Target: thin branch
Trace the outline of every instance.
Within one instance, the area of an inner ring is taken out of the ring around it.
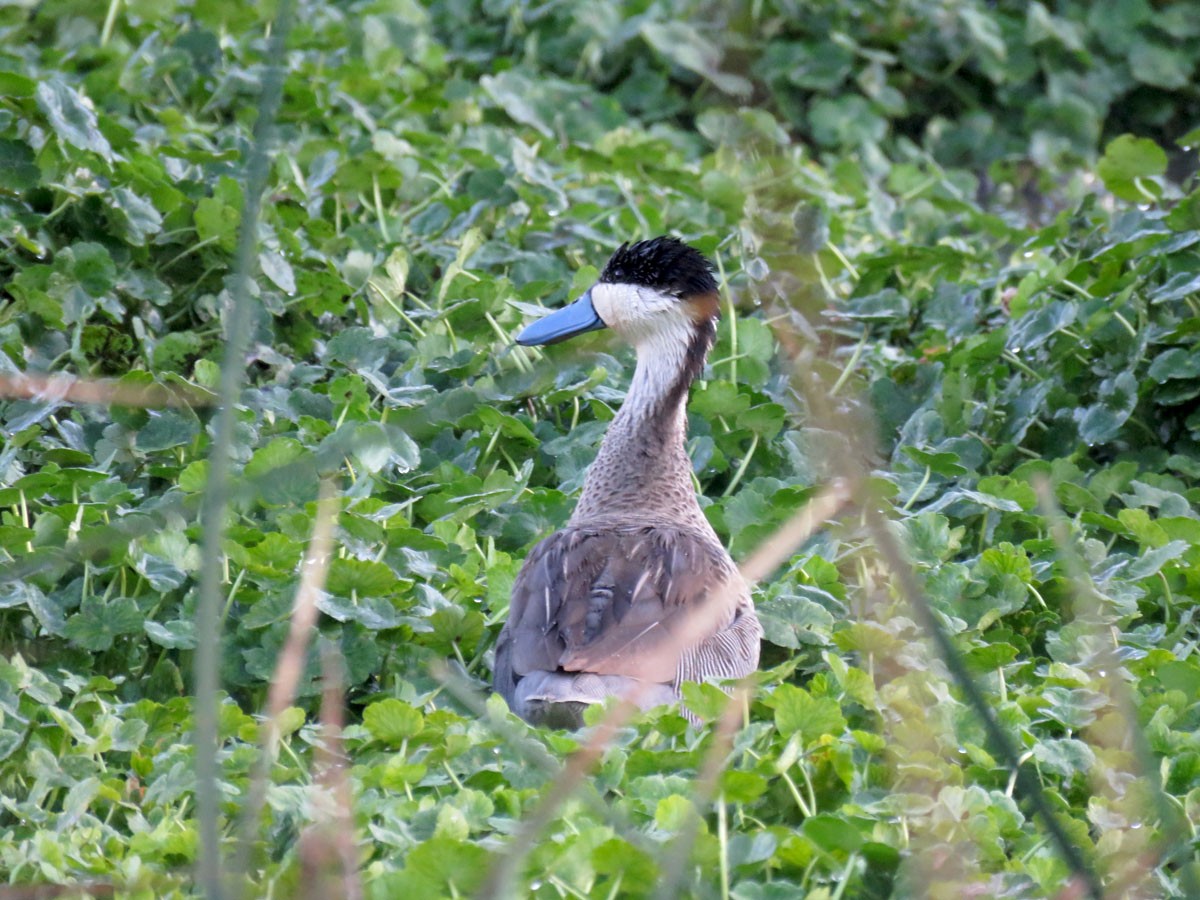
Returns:
[[[905,558],[898,542],[880,511],[868,505],[865,509],[866,526],[881,558],[891,572],[899,592],[933,642],[953,679],[978,717],[993,749],[1014,774],[1017,790],[1039,817],[1051,840],[1079,883],[1094,900],[1103,900],[1103,890],[1100,880],[1072,841],[1047,800],[1037,777],[1027,765],[1023,764],[1013,741],[1000,724],[992,707],[968,670],[965,662],[943,627]]]
[[[358,848],[354,837],[353,803],[342,739],[344,723],[344,661],[335,645],[323,641],[321,651],[323,682],[321,711],[322,737],[315,750],[316,781],[312,788],[314,821],[301,834],[296,848],[303,874],[298,893],[299,900],[362,900],[363,891],[358,862]]]
[[[744,560],[740,567],[744,579],[752,586],[770,575],[776,568],[794,555],[801,545],[825,523],[839,514],[851,498],[851,493],[848,483],[843,479],[835,479],[767,538],[761,542],[752,554]]]
[[[195,693],[194,730],[197,816],[199,820],[198,883],[208,900],[223,900],[218,771],[218,699],[221,638],[222,548],[225,537],[237,403],[245,377],[245,358],[252,327],[250,282],[256,262],[258,219],[272,160],[269,151],[282,94],[284,52],[292,18],[291,0],[281,0],[272,30],[259,104],[259,112],[245,169],[244,201],[233,268],[219,395],[220,408],[216,418],[207,485],[201,516],[203,528],[202,573],[196,612]]]
[[[1139,724],[1133,697],[1121,674],[1127,671],[1116,651],[1114,643],[1100,628],[1103,617],[1102,606],[1094,584],[1075,547],[1068,523],[1057,502],[1049,481],[1039,476],[1033,482],[1043,517],[1047,520],[1065,570],[1071,594],[1075,622],[1088,628],[1096,638],[1091,659],[1080,662],[1101,685],[1125,726],[1123,730],[1131,745],[1136,779],[1148,787],[1154,812],[1160,821],[1160,835],[1156,852],[1135,854],[1138,846],[1148,849],[1153,843],[1148,829],[1144,829],[1129,850],[1125,840],[1119,846],[1125,856],[1131,856],[1123,874],[1113,859],[1109,861],[1108,872],[1117,876],[1109,892],[1110,897],[1133,897],[1138,884],[1155,866],[1192,854],[1189,825],[1171,804],[1163,787],[1158,763]],[[1200,883],[1190,865],[1181,865],[1179,873],[1185,896],[1200,897]],[[1113,794],[1113,785],[1104,777],[1093,777],[1098,794]],[[1095,729],[1091,738],[1102,745],[1107,741],[1103,729]]]
[[[28,399],[56,403],[71,403],[148,408],[167,407],[198,408],[212,405],[216,398],[214,394],[200,387],[189,385],[166,385],[160,384],[136,385],[110,380],[95,380],[62,374],[48,375],[19,374],[15,375],[0,375],[0,397],[8,399]]]
[[[995,712],[967,668],[965,661],[941,623],[877,502],[870,494],[865,460],[853,452],[846,452],[832,460],[862,508],[866,529],[899,594],[933,643],[952,678],[982,724],[992,749],[1014,775],[1017,790],[1041,820],[1051,841],[1072,872],[1072,877],[1090,897],[1101,900],[1103,892],[1100,880],[1071,839],[1047,800],[1036,775],[1023,762],[1011,738],[1000,724]],[[812,389],[805,391],[811,416],[824,427],[865,441],[874,429],[863,416],[835,410],[816,384]]]
[[[242,815],[240,847],[233,870],[235,882],[241,884],[249,869],[250,857],[267,788],[271,767],[277,759],[281,716],[293,703],[307,658],[310,637],[314,631],[318,612],[316,605],[324,586],[331,556],[333,527],[338,509],[338,500],[332,481],[325,480],[321,482],[312,536],[300,568],[300,580],[289,624],[289,631],[279,655],[269,691],[265,721],[260,731],[261,751],[251,778]]]

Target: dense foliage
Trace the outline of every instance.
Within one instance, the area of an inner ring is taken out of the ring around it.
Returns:
[[[1087,860],[1121,890],[1180,897],[1200,824],[1200,347],[1200,202],[1192,144],[1200,142],[1200,19],[1186,3],[701,2],[304,2],[295,13],[257,262],[251,364],[233,448],[239,471],[226,549],[220,764],[228,849],[256,755],[264,698],[285,636],[320,475],[337,478],[341,507],[318,631],[344,660],[354,816],[369,896],[460,896],[473,890],[549,783],[535,749],[560,758],[583,738],[509,723],[501,734],[444,687],[430,666],[448,659],[482,687],[519,560],[536,539],[561,524],[629,379],[629,354],[599,334],[542,354],[513,347],[510,335],[534,312],[586,287],[620,241],[676,232],[712,255],[728,288],[721,337],[690,405],[690,450],[711,520],[740,559],[821,487],[845,453],[865,452],[925,590]],[[189,895],[197,842],[191,721],[195,609],[212,408],[70,404],[52,396],[0,402],[0,876],[13,884],[111,883],[142,897]],[[218,381],[243,185],[273,10],[234,2],[51,0],[0,5],[0,375],[55,372],[212,392]],[[1038,895],[1060,891],[1069,870],[1013,787],[853,515],[808,543],[756,596],[766,632],[763,675],[702,822],[685,880],[697,897]],[[687,829],[711,731],[663,710],[622,731],[585,792],[556,814],[527,861],[522,890],[536,897],[649,895],[668,848]],[[257,891],[289,897],[302,886],[297,836],[324,808],[313,799],[319,667],[315,648],[297,709],[291,710],[254,850]],[[836,433],[804,400],[797,353],[839,403],[873,409],[879,441]],[[1056,540],[1037,491],[1044,482],[1065,514],[1071,539]],[[704,720],[718,715],[724,694],[696,687],[688,704]]]

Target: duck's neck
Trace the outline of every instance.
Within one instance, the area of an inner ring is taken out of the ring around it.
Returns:
[[[607,431],[598,454],[586,476],[582,495],[571,520],[574,525],[602,521],[625,522],[670,522],[708,528],[693,487],[691,463],[685,449],[687,400],[689,387],[701,371],[712,340],[712,325],[695,326],[690,323],[673,333],[665,332],[648,338],[637,345],[637,367],[624,403]]]

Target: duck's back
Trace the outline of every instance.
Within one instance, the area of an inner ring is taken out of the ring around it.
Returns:
[[[677,699],[680,681],[740,677],[756,668],[761,632],[745,585],[729,557],[710,530],[675,524],[575,524],[545,539],[532,550],[514,584],[509,617],[496,648],[496,688],[518,714],[530,721],[577,725],[584,705],[636,689],[641,706],[648,707]]]

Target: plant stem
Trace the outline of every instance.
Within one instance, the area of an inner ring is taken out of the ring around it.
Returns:
[[[196,613],[195,695],[194,734],[196,765],[196,794],[200,842],[197,869],[198,884],[208,900],[225,898],[220,842],[217,732],[221,618],[222,546],[225,534],[237,401],[245,375],[244,359],[249,341],[252,301],[249,288],[257,249],[257,224],[270,168],[269,146],[282,93],[284,45],[291,23],[291,2],[282,0],[277,15],[265,71],[251,152],[245,167],[245,198],[234,265],[219,394],[220,405],[215,424],[208,483],[203,502],[201,519],[204,530],[202,575]]]

